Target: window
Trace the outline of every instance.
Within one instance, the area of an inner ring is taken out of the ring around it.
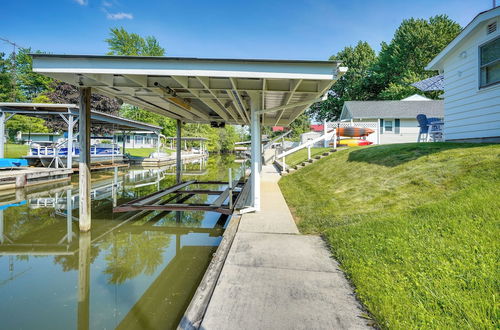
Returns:
[[[386,120],[384,121],[385,123],[385,129],[384,127],[385,132],[392,132],[393,130],[393,124],[392,120]]]
[[[135,143],[138,144],[143,144],[143,136],[135,136]]]
[[[400,134],[400,119],[395,119],[395,124],[394,122],[395,126],[395,134]]]
[[[493,40],[479,47],[480,53],[480,88],[489,86],[500,82],[500,37]]]

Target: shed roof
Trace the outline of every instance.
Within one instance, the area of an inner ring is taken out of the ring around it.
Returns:
[[[440,100],[426,100],[422,101],[346,101],[344,104],[340,119],[342,120],[357,119],[397,118],[406,119],[408,118],[415,119],[418,114],[424,114],[430,117],[444,117],[444,101]]]
[[[212,59],[164,57],[75,55],[32,54],[34,71],[77,86],[90,87],[98,93],[109,96],[121,98],[123,101],[166,116],[188,122],[206,123],[216,121],[232,124],[250,124],[250,99],[258,105],[258,109],[267,111],[262,113],[262,124],[267,125],[287,125],[312,104],[318,101],[328,90],[332,84],[347,69],[339,67],[339,62],[331,61],[276,60],[242,59]]]

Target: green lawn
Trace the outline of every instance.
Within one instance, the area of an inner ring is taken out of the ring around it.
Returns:
[[[294,166],[308,160],[308,154],[307,147],[306,149],[302,149],[290,155],[285,157],[285,161],[288,166]],[[311,148],[311,155],[312,159],[315,155],[321,154],[331,149],[332,148]]]
[[[338,152],[281,179],[280,186],[288,203],[295,215],[302,233],[321,233],[330,245],[333,256],[338,260],[355,287],[358,296],[381,327],[395,329],[432,328],[496,328],[500,327],[498,306],[500,287],[499,257],[500,245],[500,145],[455,144],[449,143],[424,143],[351,148]]]
[[[126,153],[136,157],[147,157],[152,153],[157,151],[157,148],[143,148],[133,149],[129,148],[131,149],[126,149]],[[170,150],[166,150],[162,149],[161,152],[169,154],[172,152]]]
[[[28,145],[6,143],[4,147],[5,149],[5,153],[4,151],[5,158],[21,158],[22,156],[26,156],[28,152]]]

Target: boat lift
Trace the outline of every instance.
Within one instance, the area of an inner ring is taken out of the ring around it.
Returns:
[[[41,118],[50,118],[59,117],[67,124],[67,141],[62,145],[55,147],[43,147],[29,151],[33,153],[32,157],[43,157],[50,158],[49,163],[54,163],[57,168],[60,164],[59,155],[62,150],[67,150],[64,154],[66,161],[66,167],[72,169],[73,159],[80,157],[77,152],[78,146],[74,144],[75,140],[74,129],[77,123],[81,123],[79,113],[79,107],[74,104],[56,104],[34,103],[0,103],[0,158],[4,158],[5,128],[5,123],[15,115],[22,115]],[[119,132],[123,133],[134,130],[147,131],[153,131],[158,137],[158,147],[160,143],[161,127],[92,110],[90,113],[90,120],[89,125],[102,128],[103,127],[111,129],[114,133]],[[125,139],[123,139],[122,154],[115,154],[114,150],[108,155],[103,155],[109,158],[121,156],[125,153]],[[89,147],[91,155],[97,157],[99,147]]]

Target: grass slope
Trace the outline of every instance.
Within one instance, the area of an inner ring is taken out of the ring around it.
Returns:
[[[332,252],[354,284],[359,297],[382,328],[496,328],[500,327],[498,304],[499,280],[500,166],[500,145],[488,145],[433,143],[378,146],[340,151],[280,180],[280,186],[289,205],[295,214],[302,232],[323,234],[331,246]]]
[[[22,158],[22,156],[26,156],[29,148],[28,145],[6,143],[4,147],[5,153],[5,158]]]
[[[133,149],[131,148],[127,148],[125,151],[126,153],[136,157],[149,157],[150,154],[156,152],[157,152],[157,148],[137,148]],[[164,153],[170,154],[171,152],[172,151],[162,149],[161,152]]]
[[[302,149],[290,155],[285,157],[285,161],[288,166],[294,166],[299,164],[308,160],[308,153],[307,149]],[[321,154],[331,149],[332,148],[311,148],[311,156],[312,158],[317,155]]]

